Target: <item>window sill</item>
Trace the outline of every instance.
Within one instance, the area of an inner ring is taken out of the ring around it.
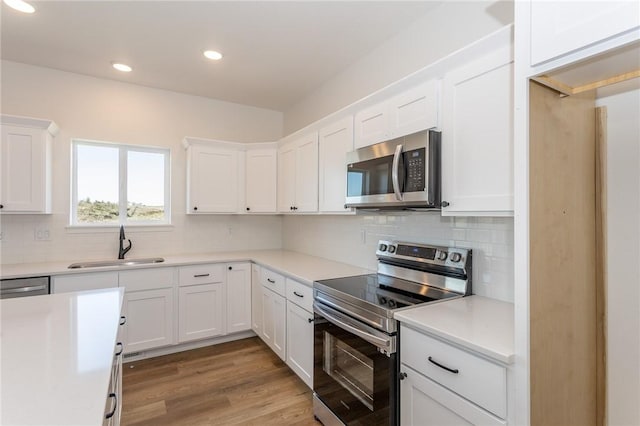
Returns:
[[[121,226],[119,225],[67,225],[65,228],[67,232],[72,234],[97,233],[105,233],[118,232]],[[131,232],[135,233],[142,232],[169,232],[174,230],[174,226],[170,224],[141,224],[137,225],[124,225],[126,232]]]

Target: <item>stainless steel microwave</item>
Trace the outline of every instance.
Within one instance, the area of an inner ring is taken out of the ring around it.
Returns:
[[[359,208],[404,209],[412,208],[425,209],[439,209],[441,202],[441,132],[433,130],[426,130],[395,139],[358,149],[347,154],[347,183],[346,206]]]

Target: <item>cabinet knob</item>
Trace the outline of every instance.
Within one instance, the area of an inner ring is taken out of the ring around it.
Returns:
[[[123,350],[123,344],[121,342],[117,342],[119,343],[115,343],[117,344],[115,345],[120,347],[118,352],[115,353],[115,356],[118,356],[122,354]]]
[[[311,323],[315,320],[313,318],[308,318],[308,323]]]
[[[441,207],[445,208],[449,206],[450,204],[450,203],[446,201],[442,201],[441,203]]]
[[[193,210],[196,211],[199,209],[197,207],[193,207]]]
[[[246,207],[246,211],[250,211],[250,207]]]
[[[234,267],[230,266],[229,265],[228,270],[232,270],[233,268]]]
[[[121,326],[125,324],[126,322],[126,318],[125,316],[121,316],[120,319],[120,321],[119,325],[121,325]]]
[[[3,204],[0,204],[0,209],[3,209],[4,208]]]
[[[292,206],[290,206],[290,210],[293,210],[295,208]]]
[[[399,374],[399,378],[400,380],[404,380],[407,376],[407,373],[403,372],[400,372]]]

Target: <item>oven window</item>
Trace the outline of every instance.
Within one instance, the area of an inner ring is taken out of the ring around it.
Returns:
[[[373,410],[374,380],[374,365],[373,361],[356,349],[326,331],[324,333],[324,361],[323,370],[331,377],[339,383],[361,402],[371,410]]]

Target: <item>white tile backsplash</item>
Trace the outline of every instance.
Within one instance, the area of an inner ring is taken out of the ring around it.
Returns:
[[[513,218],[441,217],[439,213],[408,212],[349,216],[285,216],[283,224],[283,248],[344,262],[371,269],[376,269],[375,251],[379,239],[386,239],[450,246],[464,247],[473,249],[473,293],[509,302],[513,301]],[[365,243],[362,242],[362,232],[365,232]]]
[[[144,257],[250,249],[277,249],[282,247],[282,220],[281,216],[218,215],[194,216],[174,215],[172,226],[154,230],[147,228],[125,227],[126,238],[132,240],[133,247],[126,257]],[[3,215],[0,220],[0,230],[3,235],[0,245],[0,259],[2,264],[65,261],[76,261],[117,258],[119,242],[119,233],[118,229],[92,231],[67,228],[68,218],[64,215],[54,215],[45,216],[25,215]],[[49,241],[36,241],[33,234],[37,227],[46,227],[50,233]]]

